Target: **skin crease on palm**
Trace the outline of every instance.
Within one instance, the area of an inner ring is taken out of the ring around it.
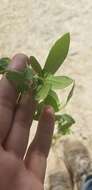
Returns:
[[[22,96],[18,104],[16,102],[18,95],[16,91],[15,85],[10,82],[3,76],[0,82],[0,190],[44,190],[44,180],[48,155],[51,144],[54,126],[54,114],[53,110],[50,106],[46,106],[42,112],[40,119],[38,123],[37,131],[33,141],[30,146],[24,159],[24,157],[28,142],[29,133],[30,127],[32,124],[34,111],[35,111],[37,103],[35,101],[31,91],[27,94]],[[10,65],[10,69],[23,70],[29,62],[27,56],[21,54],[17,54],[12,58],[12,62]]]

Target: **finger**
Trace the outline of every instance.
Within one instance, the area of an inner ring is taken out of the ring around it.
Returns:
[[[7,80],[5,76],[0,80],[0,143],[3,143],[4,139],[5,139],[8,132],[10,128],[13,116],[13,113],[15,108],[17,96],[17,94],[16,90],[14,86],[11,82]],[[21,70],[22,69],[26,66],[27,61],[27,57],[25,55],[19,54],[15,56],[14,56],[9,67],[11,69]]]
[[[48,107],[45,107],[42,113],[38,126],[37,132],[35,137],[32,143],[29,148],[25,159],[25,163],[28,169],[34,172],[34,173],[39,179],[42,183],[44,180],[45,172],[46,168],[46,164],[47,158],[51,144],[53,132],[54,126],[54,114],[53,110],[50,106],[46,106]]]
[[[15,114],[14,121],[12,127],[12,128],[7,139],[5,143],[5,149],[9,151],[13,151],[19,158],[23,158],[25,153],[28,142],[30,127],[31,123],[32,124],[34,112],[35,112],[36,104],[36,103],[32,95],[32,93],[28,94],[27,94],[23,96],[22,96],[21,100]]]

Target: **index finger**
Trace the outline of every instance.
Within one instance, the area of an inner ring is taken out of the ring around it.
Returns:
[[[16,89],[12,83],[4,76],[0,81],[0,143],[4,143],[3,142],[7,135],[11,125],[12,121],[15,108],[16,104],[17,97],[18,95]],[[24,69],[26,65],[28,60],[27,56],[26,56],[22,54],[17,54],[17,55],[13,57],[10,66],[9,64],[9,69],[16,70],[22,70]]]

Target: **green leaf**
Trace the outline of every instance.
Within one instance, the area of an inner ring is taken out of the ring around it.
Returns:
[[[51,49],[46,61],[44,68],[44,70],[52,74],[54,74],[59,68],[65,59],[68,53],[70,42],[70,35],[71,34],[67,33],[61,37],[54,45]]]
[[[51,75],[49,76],[48,76],[46,80],[47,80],[47,82],[51,84],[53,90],[54,89],[63,89],[67,87],[73,83],[73,79],[70,78],[66,76],[55,76]]]
[[[28,67],[24,70],[23,74],[24,76],[24,80],[28,80],[29,81],[33,80],[33,72],[31,68],[29,67]]]
[[[73,84],[71,89],[66,100],[64,104],[62,104],[60,109],[64,109],[66,107],[73,95],[74,90],[75,86],[75,81],[73,81]]]
[[[24,74],[24,72],[15,71],[11,70],[7,70],[6,76],[8,80],[13,81],[19,84],[19,83],[23,83],[25,79]]]
[[[30,59],[31,66],[36,73],[40,75],[42,74],[42,69],[39,63],[35,57],[33,56],[31,56]]]
[[[9,80],[16,81],[16,83],[21,83],[27,81],[25,82],[30,81],[34,78],[33,77],[32,69],[28,68],[24,68],[26,69],[22,71],[18,71],[8,70],[7,69],[6,76]]]
[[[18,72],[20,71],[7,70],[6,75],[7,79],[15,83],[17,91],[23,93],[29,90],[30,86],[29,82],[32,78],[33,74],[32,76],[32,72],[30,68],[26,68],[24,71]]]
[[[50,90],[48,95],[44,102],[46,105],[50,105],[54,108],[55,112],[58,112],[60,107],[60,104],[59,99],[56,93],[57,92],[55,92],[51,90]]]
[[[58,133],[62,133],[64,135],[70,132],[69,128],[75,123],[75,121],[71,116],[67,114],[64,114],[60,116],[61,117],[57,119],[59,119],[58,122]]]
[[[49,84],[45,81],[44,80],[43,86],[42,84],[40,88],[38,88],[38,92],[36,94],[35,99],[38,101],[44,100],[47,96],[51,88],[51,85]]]
[[[28,84],[25,83],[24,77],[24,73],[21,72],[8,70],[6,74],[7,79],[15,83],[16,87],[16,89],[18,92],[19,94],[21,92],[22,93],[28,90]]]
[[[75,86],[75,82],[74,82],[72,87],[70,91],[66,101],[66,106],[67,104],[70,100],[72,98]]]
[[[0,74],[6,73],[5,72],[8,65],[11,61],[10,59],[6,57],[7,58],[1,58],[0,61]]]

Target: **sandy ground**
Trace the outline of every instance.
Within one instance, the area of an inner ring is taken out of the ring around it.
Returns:
[[[62,67],[59,71],[59,73],[67,74],[76,80],[76,86],[73,98],[72,99],[67,108],[67,112],[71,113],[77,122],[73,128],[73,135],[74,135],[83,139],[86,141],[91,151],[92,145],[92,85],[92,24],[92,1],[90,0],[55,0],[22,0],[0,0],[0,56],[11,56],[18,52],[23,52],[29,55],[33,55],[37,56],[39,60],[43,65],[49,49],[54,41],[65,32],[71,32],[71,44],[69,54],[67,59]],[[61,94],[61,100],[62,98],[62,92]]]

